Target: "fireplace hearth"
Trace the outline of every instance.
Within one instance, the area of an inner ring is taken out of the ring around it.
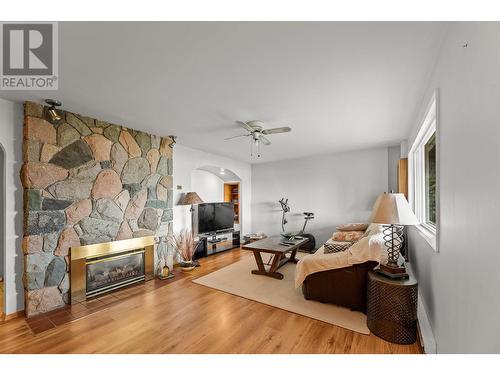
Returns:
[[[71,302],[82,302],[89,298],[136,283],[154,278],[153,266],[154,252],[154,236],[133,239],[71,248]]]

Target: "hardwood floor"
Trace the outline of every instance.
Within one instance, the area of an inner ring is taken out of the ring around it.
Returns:
[[[34,335],[22,317],[0,324],[0,353],[7,353],[402,353],[409,354],[421,352],[418,342],[412,345],[394,345],[372,335],[364,335],[269,306],[192,283],[191,280],[225,266],[249,255],[237,249],[200,260],[201,266],[190,275],[157,289],[148,288],[144,284],[133,287],[137,292],[144,291],[107,308],[39,334]]]

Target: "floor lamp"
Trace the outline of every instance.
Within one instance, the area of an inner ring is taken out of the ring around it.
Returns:
[[[194,205],[204,203],[203,201],[196,192],[187,192],[181,199],[179,203],[181,205],[191,205],[190,211],[191,217],[191,222],[193,236],[194,234]],[[195,260],[194,262],[196,266],[199,266],[199,262]]]

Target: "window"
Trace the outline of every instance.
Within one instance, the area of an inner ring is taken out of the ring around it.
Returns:
[[[439,218],[438,203],[438,148],[439,146],[437,134],[437,90],[433,95],[429,104],[422,124],[409,153],[410,179],[410,204],[413,206],[415,214],[420,222],[419,228],[424,237],[436,251],[436,238]]]
[[[436,138],[434,133],[424,147],[425,165],[425,189],[426,217],[428,223],[435,225],[436,223]]]

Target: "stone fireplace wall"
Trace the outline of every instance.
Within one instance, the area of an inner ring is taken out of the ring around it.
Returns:
[[[23,249],[25,260],[24,282],[25,286],[25,310],[28,317],[60,307],[69,302],[69,247],[78,246],[153,235],[163,240],[172,230],[172,139],[155,136],[73,113],[62,111],[62,121],[57,124],[52,124],[44,119],[47,108],[32,102],[25,102],[23,154],[24,163],[21,172],[21,179],[24,190],[24,228]],[[168,249],[163,245],[161,252],[156,248],[156,259],[163,257]]]

